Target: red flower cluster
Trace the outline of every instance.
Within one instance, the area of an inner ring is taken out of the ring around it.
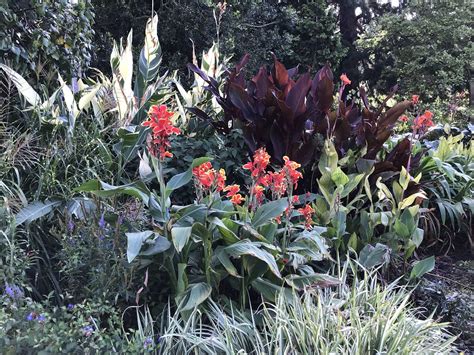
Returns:
[[[291,160],[286,156],[283,157],[285,163],[283,169],[282,167],[282,172],[284,172],[289,185],[294,185],[295,190],[297,187],[298,180],[302,178],[303,177],[301,172],[297,171],[301,166],[301,165]]]
[[[408,118],[406,115],[403,115],[399,118],[401,122],[408,122],[409,119]]]
[[[412,102],[414,105],[418,104],[419,99],[419,95],[412,95]]]
[[[340,79],[343,83],[343,85],[349,85],[351,84],[351,80],[349,79],[345,73],[340,76]]]
[[[418,116],[414,121],[414,127],[413,127],[415,131],[423,132],[424,131],[428,128],[433,126],[434,124],[432,120],[433,114],[433,113],[427,110],[424,114]]]
[[[256,178],[261,177],[265,172],[266,169],[269,164],[270,160],[270,155],[266,152],[265,148],[261,148],[256,150],[253,157],[253,161],[247,163],[243,165],[243,169],[250,170],[252,178]]]
[[[238,193],[240,190],[240,186],[236,184],[232,185],[230,185],[224,188],[224,192],[227,192],[226,197],[231,197],[230,201],[235,205],[240,205],[246,199],[239,193]]]
[[[181,133],[180,129],[172,125],[170,119],[173,115],[173,112],[167,110],[167,108],[164,104],[159,106],[155,105],[150,108],[148,113],[149,119],[143,123],[143,125],[151,128],[152,132],[148,147],[150,154],[163,160],[167,157],[173,157],[172,153],[167,150],[171,145],[168,138],[175,133],[177,135]]]
[[[299,212],[305,217],[305,227],[306,229],[310,229],[312,228],[311,226],[312,222],[313,224],[312,217],[315,211],[311,206],[310,204],[306,204],[304,208],[299,208],[298,211]]]
[[[218,173],[212,166],[211,162],[207,162],[193,168],[193,174],[198,187],[206,192],[215,191],[219,192],[224,190],[225,186],[226,176],[225,171],[221,168]]]

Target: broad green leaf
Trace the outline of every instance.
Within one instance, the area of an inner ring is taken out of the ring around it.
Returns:
[[[141,248],[144,241],[154,234],[154,232],[152,231],[146,231],[142,232],[125,233],[127,237],[127,259],[129,263],[131,263],[139,253]]]
[[[180,253],[185,246],[188,242],[191,235],[192,229],[192,227],[172,227],[171,232],[173,243],[177,251]]]
[[[420,261],[417,261],[414,265],[410,274],[410,278],[414,279],[415,278],[419,278],[425,274],[432,271],[434,269],[435,265],[435,260],[434,256],[430,257]]]
[[[282,285],[277,285],[273,283],[268,280],[262,278],[258,278],[251,283],[252,287],[262,294],[263,297],[272,302],[275,302],[278,296],[281,295],[291,304],[294,300],[294,295],[291,289],[287,288]]]
[[[255,229],[262,225],[281,215],[285,211],[288,206],[288,201],[285,197],[284,198],[269,202],[259,207],[256,212],[252,220],[252,225]]]
[[[419,247],[421,244],[423,240],[424,232],[424,230],[420,228],[416,228],[413,234],[412,239],[412,240],[416,247]]]
[[[69,115],[68,119],[69,121],[69,125],[68,129],[71,134],[75,127],[75,123],[79,113],[73,93],[67,84],[63,80],[60,74],[58,74],[58,79],[60,83],[65,105],[68,111]]]
[[[141,182],[131,183],[126,185],[114,186],[98,180],[93,179],[74,189],[74,191],[85,192],[90,192],[98,196],[105,197],[111,197],[123,194],[135,197],[141,199],[147,206],[149,202],[149,197],[150,193],[145,185]]]
[[[218,259],[230,275],[234,276],[235,277],[241,278],[241,276],[239,275],[237,270],[231,261],[228,255],[222,246],[220,246],[216,248],[215,254]]]
[[[411,195],[404,199],[399,205],[399,209],[401,210],[412,205],[418,197],[424,199],[426,199],[426,195],[422,192],[418,192],[416,193]]]
[[[128,35],[127,40],[127,44],[125,48],[123,48],[121,39],[119,47],[116,42],[114,44],[110,59],[113,77],[112,83],[113,87],[113,93],[117,106],[119,114],[119,122],[123,124],[128,113],[133,95],[132,86],[133,65],[132,42],[133,33],[131,29]]]
[[[171,242],[169,241],[165,238],[161,236],[156,236],[152,243],[148,243],[151,241],[146,241],[148,242],[146,243],[151,245],[145,251],[141,252],[141,255],[148,256],[152,256],[163,252],[167,250],[171,247]]]
[[[186,273],[187,264],[183,263],[178,263],[178,271],[177,294],[180,295],[186,290],[188,283],[188,281]]]
[[[234,232],[228,228],[226,224],[220,219],[216,217],[210,217],[209,220],[212,223],[216,225],[225,242],[228,244],[232,244],[237,242],[240,240]]]
[[[243,240],[231,245],[224,248],[227,254],[234,257],[240,257],[243,255],[249,255],[259,259],[266,263],[270,269],[277,277],[281,278],[281,275],[273,255],[266,251],[261,248],[262,243],[253,242],[249,240]]]
[[[332,172],[336,171],[337,167],[338,157],[337,152],[335,148],[333,143],[329,140],[325,140],[323,152],[319,161],[318,165],[320,172],[324,175],[327,171]]]
[[[53,209],[61,204],[61,201],[48,201],[42,202],[38,201],[29,204],[18,212],[18,213],[15,217],[15,222],[17,226],[25,223],[29,223],[33,221],[50,213]]]
[[[24,97],[29,104],[34,107],[40,105],[41,101],[41,97],[37,93],[20,74],[4,64],[0,63],[0,67],[8,76],[10,78],[20,94]]]
[[[375,266],[385,264],[389,262],[390,258],[390,249],[386,246],[382,244],[377,243],[375,247],[369,244],[364,247],[361,251],[359,255],[359,261],[365,268],[369,269]]]
[[[403,165],[400,173],[399,180],[400,186],[402,187],[403,191],[407,190],[410,180],[410,175]]]
[[[196,284],[189,285],[185,292],[185,297],[183,302],[183,306],[179,309],[182,311],[186,311],[193,310],[208,298],[211,294],[212,290],[211,286],[206,283],[201,282]]]
[[[396,219],[394,225],[394,229],[397,234],[398,235],[403,238],[406,238],[410,236],[410,232],[407,226],[404,224],[398,219]]]
[[[338,167],[332,172],[331,177],[332,181],[337,185],[335,186],[345,186],[349,181],[349,179],[347,175],[342,171],[340,167]]]
[[[91,101],[94,99],[98,92],[101,88],[101,84],[97,84],[91,88],[89,88],[87,92],[83,93],[82,94],[80,99],[79,100],[78,107],[80,111],[81,111],[88,107]]]

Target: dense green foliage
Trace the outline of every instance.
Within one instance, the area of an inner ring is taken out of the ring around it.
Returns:
[[[472,40],[474,33],[470,22],[473,16],[471,4],[463,2],[446,2],[428,3],[423,2],[418,5],[409,6],[400,14],[386,15],[379,18],[372,23],[359,41],[359,46],[365,51],[364,55],[366,66],[365,77],[374,88],[385,90],[399,82],[402,93],[409,94],[419,93],[426,99],[433,100],[437,97],[446,98],[451,94],[467,87],[467,83],[471,76],[470,71],[471,60],[474,55]]]
[[[92,59],[94,33],[92,29],[94,14],[89,0],[80,0],[74,3],[67,0],[41,1],[12,1],[8,0],[0,2],[0,61],[7,61],[13,64],[15,68],[28,73],[35,73],[35,79],[46,78],[47,83],[58,72],[67,78],[81,75],[87,70]]]

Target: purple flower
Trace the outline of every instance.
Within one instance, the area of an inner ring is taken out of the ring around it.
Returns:
[[[26,318],[28,321],[32,321],[36,318],[36,314],[33,312],[32,312],[28,314]]]
[[[104,217],[105,212],[103,212],[100,219],[98,224],[99,228],[104,229],[105,229],[106,225],[106,223]]]
[[[42,314],[41,314],[37,317],[37,321],[40,323],[44,323],[46,321],[46,317]]]
[[[79,90],[78,80],[77,77],[73,77],[71,81],[71,88],[73,93],[76,94]]]
[[[153,346],[153,339],[151,337],[147,337],[144,341],[143,345],[145,349],[149,348]]]
[[[93,326],[89,325],[88,325],[82,328],[83,335],[87,337],[91,336],[94,331],[94,330]]]
[[[69,232],[73,232],[75,225],[72,219],[70,219],[67,225],[67,229]]]
[[[23,292],[21,289],[21,288],[14,284],[10,285],[7,283],[5,283],[5,294],[13,300],[20,299],[24,296]]]
[[[71,304],[71,303],[67,305],[67,310],[73,310],[75,306],[73,305],[75,304]]]

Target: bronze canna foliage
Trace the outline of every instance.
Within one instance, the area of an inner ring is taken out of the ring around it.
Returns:
[[[361,151],[366,148],[362,158],[375,160],[383,145],[393,133],[394,126],[400,116],[413,105],[410,101],[402,101],[385,111],[386,101],[376,110],[369,106],[366,92],[362,87],[359,91],[362,107],[358,107],[354,102],[346,102],[341,99],[343,92],[339,89],[339,95],[334,95],[335,85],[331,68],[326,64],[312,79],[308,72],[299,74],[297,68],[288,69],[274,57],[274,66],[268,71],[263,65],[256,75],[246,81],[244,68],[250,57],[246,54],[235,67],[229,70],[226,82],[222,90],[218,86],[217,81],[207,75],[194,65],[190,64],[189,68],[203,78],[208,84],[206,89],[214,95],[224,111],[224,117],[219,121],[214,121],[204,112],[196,108],[190,108],[198,117],[208,120],[219,130],[227,132],[234,128],[241,128],[246,142],[252,152],[261,147],[265,147],[277,164],[286,155],[303,165],[319,160],[317,154],[317,133],[333,140],[339,155],[344,156],[349,149]],[[378,162],[375,169],[398,171],[402,165],[407,166],[411,146],[402,140],[387,157],[388,161]],[[395,87],[386,100],[395,95]],[[333,102],[338,96],[338,102]]]

